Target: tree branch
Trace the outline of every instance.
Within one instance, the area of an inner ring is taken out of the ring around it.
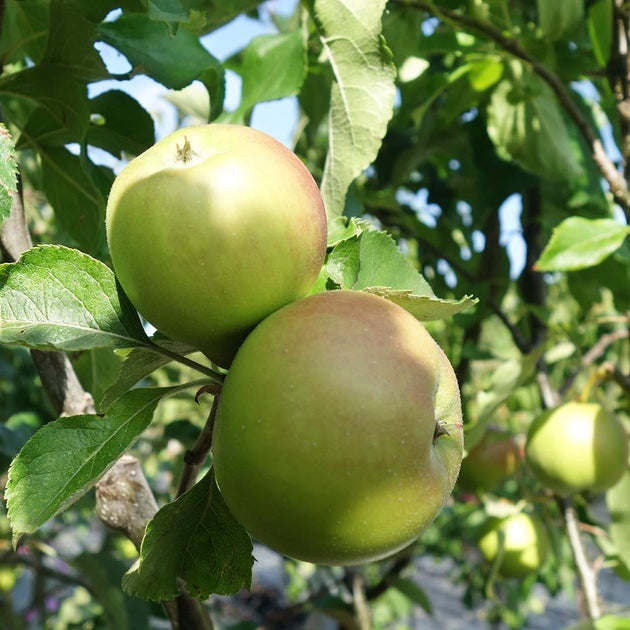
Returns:
[[[614,343],[622,339],[626,339],[630,337],[630,330],[626,329],[620,329],[601,336],[595,345],[592,346],[584,355],[580,361],[579,365],[575,368],[567,378],[558,392],[562,395],[567,393],[573,384],[578,375],[603,355],[608,347]]]
[[[123,455],[116,463],[96,484],[96,512],[100,520],[106,525],[123,533],[135,546],[139,553],[147,525],[159,508],[147,480],[137,459],[129,455]],[[162,603],[171,623],[173,630],[212,630],[213,625],[208,613],[201,602],[183,593],[174,599]]]
[[[193,486],[198,474],[210,451],[212,443],[212,435],[219,402],[219,396],[215,394],[210,413],[202,430],[193,448],[187,451],[184,456],[184,466],[177,490],[176,497],[180,496]]]
[[[394,4],[425,11],[438,18],[484,35],[495,42],[505,51],[527,63],[535,73],[546,82],[555,94],[560,104],[574,122],[591,149],[592,158],[606,181],[616,202],[622,209],[626,217],[630,223],[630,190],[625,178],[605,152],[601,139],[589,124],[573,101],[568,91],[558,76],[549,70],[522,47],[516,38],[506,34],[489,22],[452,10],[437,6],[430,2],[422,0],[389,0]]]
[[[105,525],[124,533],[139,551],[147,524],[158,510],[158,506],[147,480],[137,459],[130,455],[123,455],[105,475],[96,483],[96,514]]]
[[[65,353],[31,350],[31,356],[42,383],[56,412],[60,415],[67,416],[95,412],[93,397],[83,389],[71,363]],[[32,243],[25,217],[20,185],[18,192],[14,193],[9,217],[5,219],[0,228],[0,249],[4,261],[13,262],[19,259],[20,255],[32,247]]]
[[[587,615],[591,621],[595,621],[600,618],[602,614],[597,583],[597,574],[593,569],[588,559],[584,545],[580,535],[579,527],[579,523],[574,506],[569,500],[562,498],[558,498],[558,503],[562,512],[565,522],[565,526],[572,550],[580,583]]]
[[[110,471],[97,483],[97,498],[100,491],[100,505],[97,504],[97,512],[104,522],[123,530],[139,549],[146,524],[157,510],[157,506],[139,464],[132,457],[123,455]],[[43,385],[58,415],[73,415],[96,412],[92,396],[83,389],[70,361],[65,353],[32,350],[31,355]],[[0,249],[4,261],[15,262],[24,251],[33,246],[25,217],[22,196],[20,190],[14,194],[9,217],[5,219],[0,228]],[[210,616],[201,602],[183,594],[164,605],[174,630],[212,630],[213,626]]]

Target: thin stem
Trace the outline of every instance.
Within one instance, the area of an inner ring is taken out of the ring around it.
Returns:
[[[624,176],[617,169],[606,153],[600,138],[575,104],[560,78],[535,59],[529,52],[522,48],[517,39],[506,34],[492,24],[472,16],[438,6],[423,0],[389,0],[394,4],[425,11],[445,21],[474,30],[486,36],[498,44],[508,53],[528,63],[534,73],[544,80],[555,94],[560,104],[573,121],[590,147],[593,159],[607,183],[614,198],[630,222],[630,190]]]
[[[365,581],[363,576],[359,570],[353,571],[352,582],[352,592],[356,618],[360,630],[372,630],[373,626],[372,623],[370,607],[366,596]]]
[[[221,387],[225,376],[221,373],[214,370],[185,356],[181,355],[155,343],[151,342],[145,345],[145,347],[150,350],[168,357],[184,365],[202,373],[211,378],[214,383]]]
[[[563,498],[558,498],[557,500],[564,517],[566,530],[572,550],[586,609],[586,613],[591,621],[595,621],[600,618],[602,614],[597,583],[597,574],[593,569],[587,556],[583,542],[580,535],[579,521],[574,506],[570,500]]]
[[[175,498],[179,497],[194,485],[196,479],[200,469],[206,460],[210,452],[212,444],[212,435],[218,407],[219,400],[219,396],[215,395],[209,415],[203,428],[196,442],[192,448],[185,453],[184,458],[184,465]]]

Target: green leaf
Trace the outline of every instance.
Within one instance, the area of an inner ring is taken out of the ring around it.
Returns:
[[[196,485],[176,500],[162,507],[149,523],[142,542],[140,560],[123,578],[123,588],[129,595],[155,601],[172,599],[179,594],[178,579],[184,581],[189,595],[205,600],[210,594],[230,595],[250,586],[253,561],[251,540],[248,534],[234,519],[226,507],[214,480],[212,469]]]
[[[395,91],[395,68],[392,62],[392,56],[381,34],[381,17],[386,4],[385,0],[366,2],[362,0],[305,0],[318,30],[329,62],[334,72],[335,80],[332,87],[329,120],[329,147],[325,165],[321,188],[328,215],[332,218],[343,213],[348,186],[376,157],[393,111]]]
[[[90,100],[89,104],[93,119],[97,115],[97,122],[90,125],[87,135],[87,140],[90,145],[99,147],[113,155],[122,158],[125,152],[135,157],[150,147],[155,141],[155,135],[153,118],[135,99],[125,92],[118,90],[109,90]]]
[[[45,350],[75,351],[101,347],[129,347],[148,344],[148,340],[136,312],[118,288],[113,272],[101,262],[79,251],[59,246],[48,245],[34,248],[24,253],[16,263],[0,265],[0,342]]]
[[[0,78],[0,94],[25,99],[38,106],[24,127],[16,144],[18,149],[28,146],[37,149],[39,144],[54,144],[59,145],[70,142],[81,142],[88,128],[90,114],[87,104],[87,91],[85,85],[80,82],[62,65],[47,63],[25,69],[15,73],[6,75]]]
[[[504,71],[504,65],[499,57],[488,56],[481,59],[474,60],[467,64],[468,76],[471,85],[475,91],[482,92],[494,85],[501,79]]]
[[[359,235],[366,230],[373,230],[374,226],[365,219],[354,217],[349,218],[344,216],[340,216],[332,219],[328,224],[327,247],[334,247],[342,241]]]
[[[60,224],[82,249],[93,252],[99,251],[105,238],[105,198],[102,191],[86,173],[83,159],[71,153],[63,147],[43,147],[39,150],[42,167],[42,186],[48,200],[51,205]]]
[[[9,217],[13,201],[14,194],[17,190],[17,169],[16,156],[11,135],[3,124],[0,124],[0,227],[4,219]]]
[[[412,580],[397,575],[390,578],[388,578],[388,582],[397,590],[403,594],[413,602],[418,605],[429,614],[433,615],[433,608],[430,600],[424,591]]]
[[[370,228],[352,220],[344,230],[335,229],[337,243],[327,258],[314,292],[330,289],[330,282],[342,289],[361,290],[386,298],[402,307],[421,321],[426,321],[447,318],[468,308],[475,304],[476,300],[467,296],[458,301],[438,299],[424,278],[413,266],[407,257],[400,251],[395,242],[388,233]]]
[[[49,0],[5,0],[3,12],[3,20],[0,39],[0,53],[5,65],[28,58],[31,62],[37,64],[43,57],[47,42],[49,25]]]
[[[172,361],[171,357],[161,354],[157,348],[134,348],[126,357],[115,380],[106,388],[100,401],[100,410],[105,410],[119,398],[148,375]],[[191,353],[195,350],[184,344],[166,339],[156,340],[156,345],[163,346],[174,352],[183,355]]]
[[[278,99],[298,94],[306,75],[307,70],[304,35],[300,28],[287,33],[262,35],[253,39],[242,54],[242,60],[238,62],[240,55],[232,62],[228,62],[227,67],[241,75],[243,82],[242,87],[241,102],[236,110],[223,115],[222,121],[236,123],[243,123],[246,117],[257,103]]]
[[[448,300],[426,295],[421,296],[413,294],[409,291],[401,290],[394,290],[384,287],[371,287],[362,290],[369,293],[383,297],[397,304],[409,312],[420,321],[430,321],[449,318],[475,305],[479,301],[471,296],[465,296],[459,300]]]
[[[386,287],[411,291],[416,295],[435,296],[427,282],[400,250],[392,238],[388,233],[372,229],[341,241],[333,249],[325,263],[329,276],[340,288],[359,290],[371,287]]]
[[[49,30],[47,46],[42,63],[53,63],[63,67],[79,80],[87,82],[96,81],[107,78],[108,74],[102,59],[94,46],[94,42],[97,38],[95,24],[68,2],[57,0],[51,0],[50,5]]]
[[[581,217],[568,217],[554,229],[550,240],[535,265],[536,269],[540,271],[572,271],[591,267],[600,263],[618,249],[623,243],[630,232],[630,227],[623,225],[612,219],[588,219]]]
[[[630,505],[628,498],[630,491],[630,471],[627,471],[618,483],[607,491],[606,496],[606,501],[611,520],[609,528],[609,533],[618,555],[626,566],[630,568]]]
[[[583,0],[563,0],[560,2],[555,2],[547,0],[537,0],[538,22],[545,38],[551,41],[554,41],[567,35],[583,22],[584,12],[584,4]]]
[[[595,58],[602,67],[606,67],[610,57],[612,39],[613,19],[613,0],[597,0],[589,5],[587,20],[588,31]]]
[[[103,23],[97,28],[103,40],[124,54],[136,71],[143,72],[168,88],[177,90],[185,87],[195,80],[200,80],[208,90],[211,101],[213,118],[222,111],[224,95],[224,72],[221,63],[207,51],[193,32],[180,28],[173,36],[164,23],[154,21],[144,14],[123,14],[116,21]]]
[[[525,170],[552,181],[570,181],[581,174],[581,169],[574,153],[570,136],[557,100],[551,89],[542,79],[535,75],[518,62],[511,62],[512,78],[502,80],[493,91],[487,110],[487,131],[501,158],[513,161]]]
[[[44,426],[31,437],[11,464],[6,491],[9,518],[13,532],[14,543],[22,534],[32,532],[78,499],[106,472],[149,424],[158,403],[164,396],[172,392],[173,388],[133,390],[115,403],[103,418],[97,415],[80,415],[61,418]]]
[[[96,412],[106,411],[100,404],[105,391],[116,379],[120,371],[123,359],[119,353],[109,348],[98,348],[72,354],[72,363],[75,371],[84,389],[91,394],[96,404]],[[132,388],[128,387],[123,393]]]
[[[164,99],[170,102],[177,108],[179,116],[182,120],[185,116],[193,125],[205,124],[210,118],[210,103],[207,91],[199,83],[194,83],[181,90],[172,90],[164,95]]]
[[[538,363],[545,348],[541,345],[530,353],[526,355],[520,355],[516,358],[507,360],[501,358],[501,369],[494,371],[486,388],[482,391],[477,392],[476,400],[470,401],[470,417],[476,419],[468,425],[466,436],[466,443],[471,445],[477,443],[486,429],[487,423],[496,411],[518,388],[531,382],[538,370]]]

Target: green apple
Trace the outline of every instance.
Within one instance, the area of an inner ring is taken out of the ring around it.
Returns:
[[[458,486],[467,492],[490,491],[498,487],[501,483],[515,474],[521,463],[522,459],[521,449],[513,435],[502,429],[489,425],[480,441],[472,447],[463,461],[458,481]]]
[[[342,566],[384,558],[412,543],[440,512],[456,481],[463,453],[462,413],[457,379],[445,354],[422,325],[410,313],[386,299],[357,291],[340,290],[315,294],[280,309],[258,325],[241,346],[226,379],[219,404],[213,440],[213,457],[217,482],[233,515],[255,538],[287,556],[316,563]]]
[[[107,235],[113,266],[121,286],[142,316],[166,335],[199,348],[220,366],[228,367],[243,338],[260,321],[280,307],[304,296],[315,282],[325,255],[327,230],[324,206],[316,182],[296,155],[270,136],[245,126],[212,124],[179,129],[130,162],[116,178],[109,196],[106,214]]]
[[[559,495],[564,496],[585,491],[602,492],[614,485],[628,468],[628,435],[618,419],[597,403],[569,402],[544,413],[533,422],[528,432],[526,446],[526,460],[530,470],[540,483]]]
[[[541,567],[551,550],[550,539],[543,523],[538,516],[519,511],[504,518],[491,518],[478,541],[478,545],[482,554],[488,562],[493,563],[498,562],[498,572],[506,578],[522,578],[536,571]]]

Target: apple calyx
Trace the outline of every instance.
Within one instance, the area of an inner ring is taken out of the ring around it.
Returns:
[[[440,436],[446,435],[450,435],[450,434],[447,428],[447,423],[438,421],[435,426],[433,440],[434,444]]]
[[[184,138],[184,144],[180,147],[178,144],[176,147],[176,161],[185,163],[191,160],[195,154],[195,153],[192,149],[188,139],[185,135]]]

